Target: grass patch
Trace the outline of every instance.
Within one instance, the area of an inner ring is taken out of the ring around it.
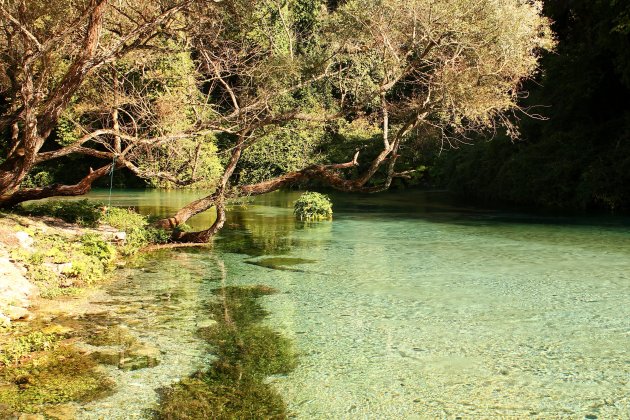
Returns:
[[[75,223],[82,226],[93,227],[97,225],[103,214],[104,204],[100,202],[89,201],[88,199],[74,201],[66,201],[54,200],[28,204],[22,205],[19,211],[24,214],[35,216],[47,216],[56,217],[70,223]]]
[[[281,419],[287,417],[286,405],[278,393],[264,379],[270,375],[287,374],[296,366],[296,356],[291,341],[261,323],[268,313],[258,302],[260,297],[274,293],[273,289],[263,286],[249,287],[226,287],[214,290],[217,299],[208,306],[213,318],[218,321],[216,325],[200,330],[202,335],[212,347],[217,357],[208,371],[200,372],[162,391],[161,403],[156,414],[157,419],[231,419],[252,418]]]

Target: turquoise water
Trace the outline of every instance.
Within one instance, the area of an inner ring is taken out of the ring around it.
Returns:
[[[202,302],[191,306],[190,301],[204,301],[208,289],[216,286],[218,262],[226,266],[228,285],[266,284],[281,292],[264,298],[271,315],[267,322],[293,340],[300,354],[300,365],[289,376],[270,378],[296,418],[357,418],[384,419],[421,418],[630,418],[630,223],[625,219],[609,217],[594,218],[554,217],[482,210],[454,205],[440,193],[410,193],[375,196],[335,196],[335,221],[307,224],[294,221],[291,206],[298,193],[275,193],[233,210],[213,249],[172,251],[152,257],[150,276],[126,271],[127,282],[155,282],[161,294],[183,277],[190,286],[185,298],[169,306],[185,305],[190,316],[167,318],[174,326],[152,342],[176,340],[177,323],[192,325],[201,314]],[[113,204],[138,207],[141,212],[165,215],[196,193],[120,192],[113,195]],[[132,294],[152,295],[156,289],[136,286]],[[127,410],[140,412],[151,402],[146,399]],[[211,215],[198,217],[192,223],[198,227],[210,221]],[[107,408],[92,408],[107,418]],[[120,395],[128,394],[122,384]]]

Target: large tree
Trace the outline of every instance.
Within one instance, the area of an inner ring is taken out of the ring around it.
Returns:
[[[165,39],[176,38],[176,34],[183,29],[181,14],[193,2],[189,0],[152,1],[148,0],[121,0],[116,2],[105,0],[5,0],[0,3],[0,89],[2,97],[0,104],[0,148],[3,154],[0,164],[0,205],[7,206],[25,200],[57,195],[75,195],[87,192],[94,180],[108,172],[112,166],[127,166],[141,174],[147,171],[133,165],[133,161],[122,158],[131,151],[124,145],[124,141],[146,145],[165,142],[164,136],[150,140],[146,138],[148,132],[127,134],[119,128],[118,103],[110,107],[112,112],[111,126],[88,124],[80,135],[72,141],[58,144],[55,130],[68,128],[68,112],[80,99],[87,97],[86,86],[91,77],[93,86],[104,81],[103,75],[116,70],[117,63],[133,52],[159,50]],[[85,148],[87,142],[109,138],[113,147],[109,156],[115,154],[119,157],[88,173],[75,185],[51,185],[43,188],[19,189],[23,181],[36,165],[69,154],[85,152],[96,153]],[[102,88],[93,100],[103,105],[107,96]],[[110,90],[117,90],[118,74],[105,81],[111,83]]]
[[[536,72],[541,51],[554,47],[548,21],[541,14],[541,3],[536,1],[460,0],[381,0],[377,1],[348,1],[331,11],[316,7],[314,24],[305,32],[295,20],[301,2],[266,3],[267,9],[241,10],[235,23],[233,14],[223,21],[223,30],[209,39],[201,29],[195,37],[201,63],[212,81],[207,95],[214,101],[214,117],[207,122],[208,126],[227,134],[223,152],[228,154],[225,170],[212,194],[189,204],[161,224],[166,227],[178,226],[194,215],[214,207],[217,212],[217,220],[205,231],[182,234],[180,240],[206,242],[224,225],[226,202],[229,198],[266,193],[296,183],[317,182],[342,191],[379,191],[389,188],[393,178],[408,175],[396,169],[399,157],[409,149],[405,143],[410,136],[431,131],[445,141],[455,141],[470,132],[505,127],[511,135],[516,134],[508,116],[519,109],[518,102],[524,80]],[[373,159],[361,165],[358,153],[349,156],[347,163],[322,162],[251,184],[244,184],[234,177],[243,156],[265,137],[268,131],[295,121],[329,126],[334,121],[349,122],[359,119],[380,127],[380,137],[371,141]]]

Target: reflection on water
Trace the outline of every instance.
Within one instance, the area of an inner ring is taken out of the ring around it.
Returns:
[[[298,194],[271,194],[230,213],[226,228],[217,239],[214,251],[178,251],[163,258],[185,255],[200,264],[211,264],[210,252],[228,267],[227,284],[235,286],[265,284],[280,291],[263,299],[271,314],[266,322],[293,339],[300,354],[300,365],[286,377],[273,378],[273,383],[297,418],[495,418],[500,416],[554,418],[630,418],[630,228],[627,220],[616,218],[564,218],[527,215],[457,207],[437,195],[417,194],[370,196],[335,196],[335,221],[304,226],[295,222],[290,205]],[[133,195],[115,194],[115,203],[137,206],[141,211],[163,214],[187,193],[150,194],[151,202],[141,193]],[[158,272],[152,276],[170,275]]]

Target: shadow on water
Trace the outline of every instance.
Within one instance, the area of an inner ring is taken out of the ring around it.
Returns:
[[[364,214],[371,218],[400,218],[419,219],[434,223],[440,223],[477,226],[487,224],[567,225],[605,227],[611,227],[630,226],[630,217],[614,215],[606,213],[593,214],[575,211],[553,211],[511,206],[498,206],[476,205],[443,191],[403,191],[401,192],[387,192],[379,194],[332,194],[336,214]]]

